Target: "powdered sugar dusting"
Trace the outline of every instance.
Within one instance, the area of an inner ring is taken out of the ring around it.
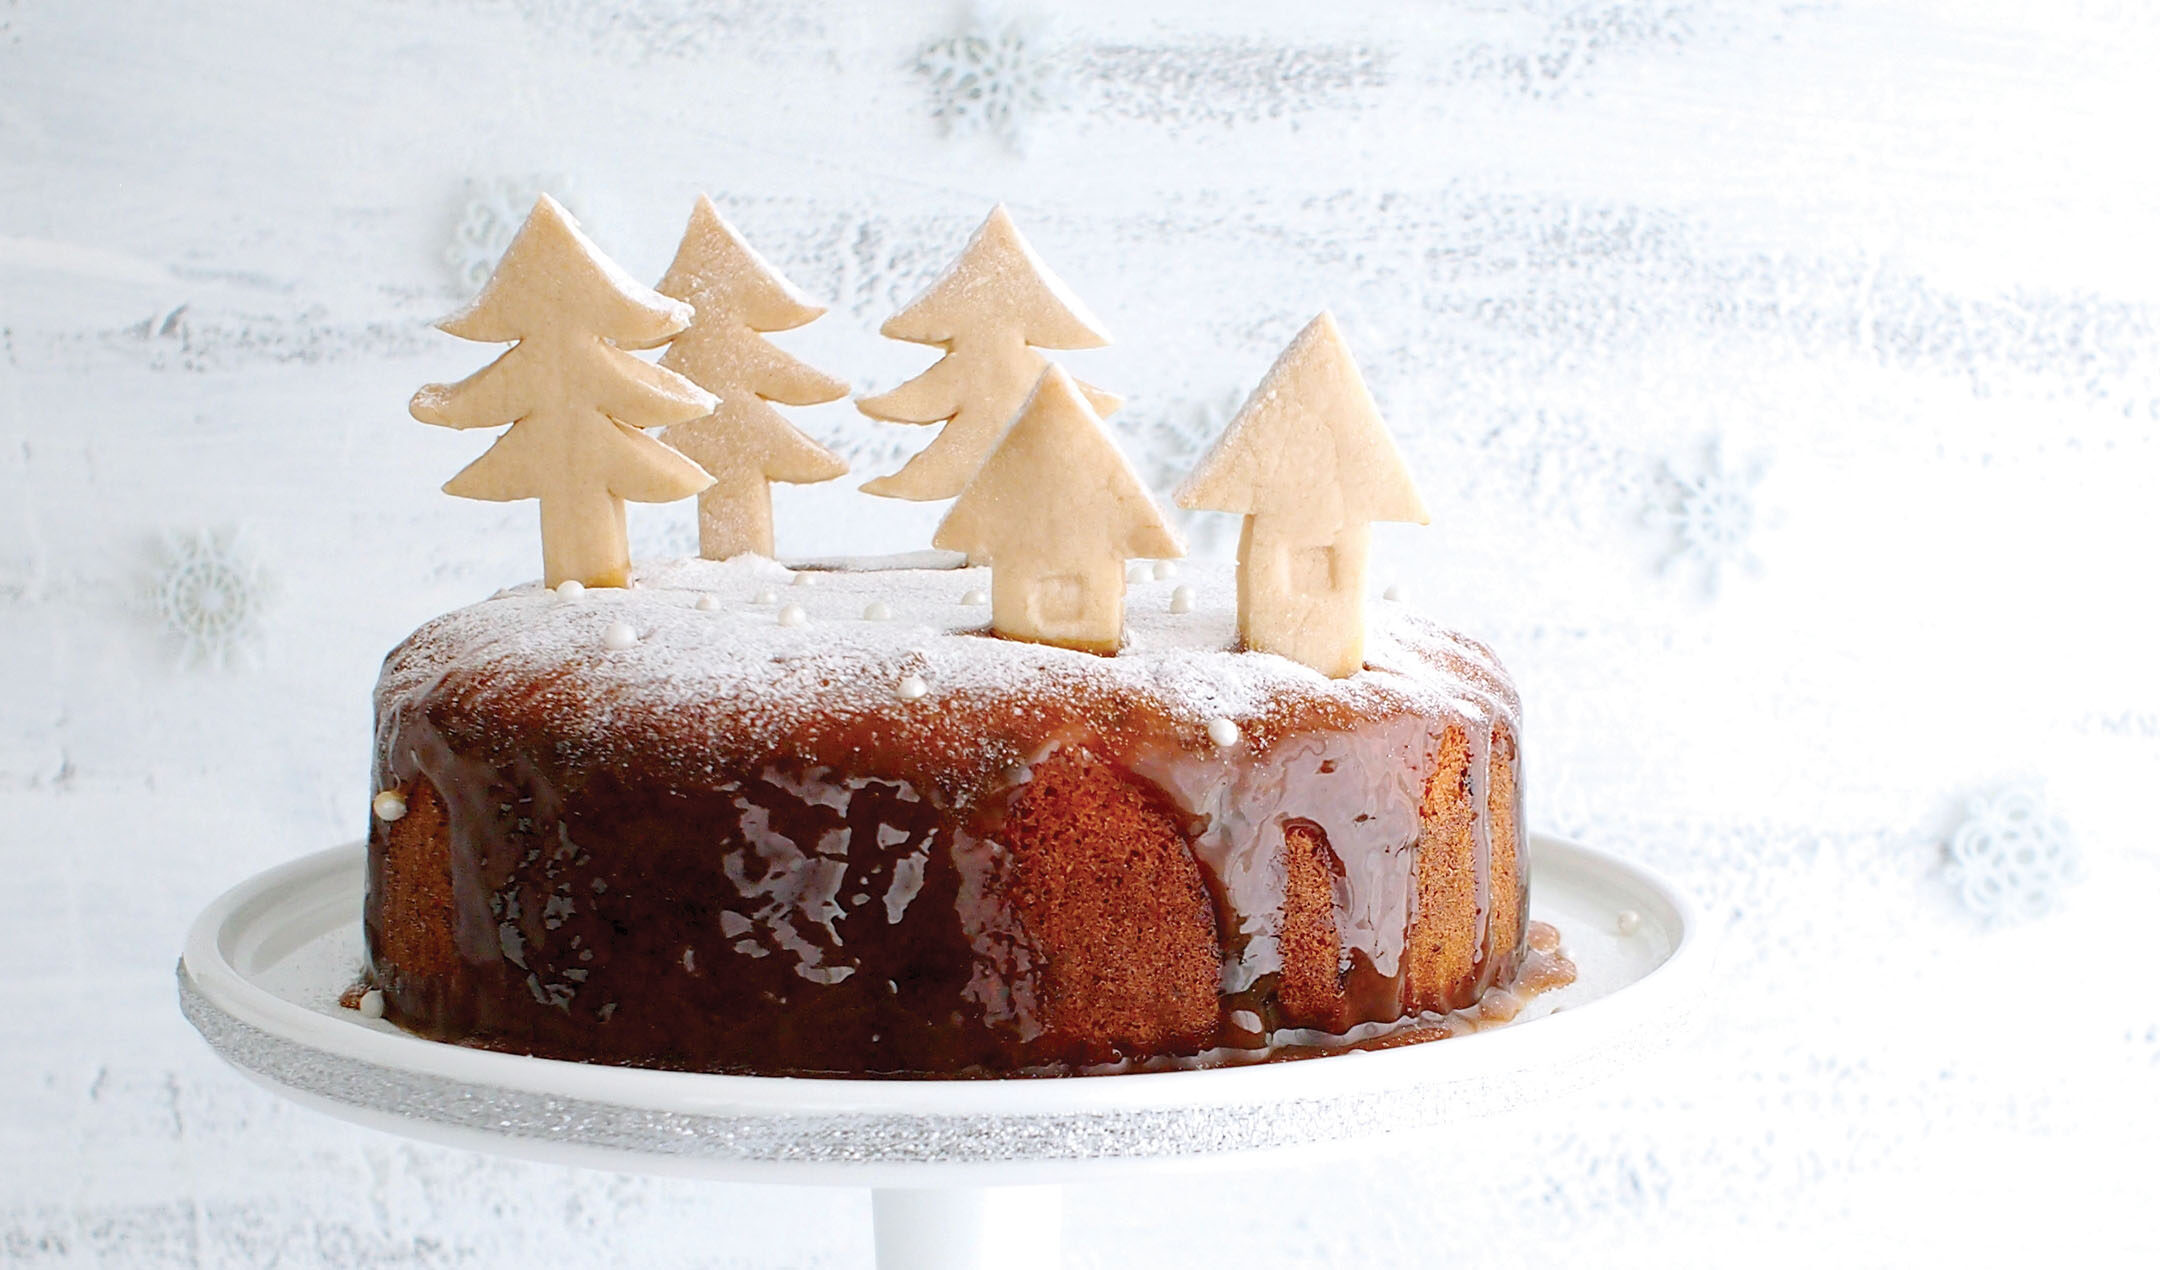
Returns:
[[[987,568],[887,569],[870,560],[824,573],[819,587],[789,590],[809,619],[799,627],[776,624],[771,609],[746,599],[791,577],[789,568],[746,555],[726,562],[687,559],[639,568],[629,589],[589,589],[582,604],[565,604],[535,584],[511,589],[424,625],[386,664],[378,700],[385,721],[452,674],[476,683],[569,685],[577,698],[600,706],[587,723],[561,718],[562,726],[604,745],[608,728],[648,715],[682,722],[707,714],[740,745],[782,745],[797,729],[822,719],[890,718],[896,728],[945,702],[996,703],[1022,714],[1041,701],[1084,696],[1148,707],[1190,730],[1196,747],[1216,720],[1226,720],[1262,746],[1284,707],[1320,704],[1367,713],[1419,712],[1478,721],[1517,713],[1515,692],[1487,648],[1397,606],[1374,606],[1366,670],[1338,681],[1277,655],[1238,651],[1234,577],[1228,566],[1197,564],[1176,579],[1128,583],[1125,649],[1110,657],[1002,639],[988,633],[985,611],[964,598],[990,586]],[[636,628],[637,644],[608,648],[604,634],[618,623]],[[894,686],[914,679],[927,687],[920,699],[903,699]],[[1170,593],[1190,589],[1191,611],[1171,614]],[[698,609],[704,596],[722,597],[717,610]],[[863,618],[874,602],[890,617]]]

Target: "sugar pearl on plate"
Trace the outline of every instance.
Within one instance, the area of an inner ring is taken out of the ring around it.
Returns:
[[[909,675],[900,679],[895,687],[895,694],[900,700],[907,701],[919,700],[928,693],[927,683],[918,675]]]
[[[777,615],[777,621],[779,625],[789,627],[800,626],[806,624],[808,619],[806,612],[800,605],[790,604],[783,607]]]
[[[989,598],[986,592],[979,589],[970,589],[964,593],[960,600],[961,604],[969,606],[981,606],[989,603]]]
[[[384,994],[378,989],[371,988],[362,994],[357,1005],[357,1012],[364,1018],[373,1020],[383,1018],[385,1003]]]
[[[572,579],[563,581],[554,588],[555,594],[560,598],[567,601],[575,601],[583,598],[586,588],[581,582]]]
[[[1207,724],[1207,732],[1211,742],[1220,747],[1226,747],[1236,744],[1241,736],[1240,730],[1234,722],[1225,717],[1216,717]]]
[[[1195,602],[1195,594],[1192,588],[1186,585],[1178,585],[1172,592],[1169,602],[1169,612],[1173,614],[1186,614],[1193,610]]]
[[[1152,576],[1155,581],[1168,581],[1178,575],[1178,567],[1173,561],[1162,560],[1154,563],[1152,569]]]
[[[383,791],[374,796],[372,803],[372,809],[375,816],[385,822],[395,822],[406,815],[408,809],[406,801],[400,791],[392,789]]]
[[[889,605],[882,601],[873,601],[864,608],[863,619],[867,621],[882,621],[891,619],[893,614]]]
[[[1615,929],[1622,937],[1631,936],[1639,930],[1642,924],[1642,919],[1640,914],[1633,910],[1623,910],[1617,914],[1615,921]]]
[[[778,602],[778,594],[772,587],[765,587],[758,590],[753,597],[753,603],[760,604],[772,604]]]
[[[695,603],[695,608],[699,611],[709,612],[718,610],[721,606],[721,600],[715,595],[708,593],[699,595]]]

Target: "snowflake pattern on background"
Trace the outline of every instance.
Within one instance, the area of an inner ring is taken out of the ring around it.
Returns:
[[[950,134],[981,132],[999,137],[1013,152],[1024,152],[1036,118],[1060,106],[1066,93],[1065,73],[1046,20],[1035,14],[1015,15],[981,5],[971,6],[960,32],[926,43],[918,51],[912,68],[930,82],[933,114]]]
[[[1956,888],[1961,901],[1974,915],[1991,924],[2041,918],[2058,907],[2066,890],[2082,875],[2081,855],[2065,821],[2047,807],[2036,790],[2017,786],[1970,802],[1966,818],[1949,839],[1945,879]]]
[[[451,238],[444,251],[444,259],[458,285],[468,294],[480,291],[542,193],[550,194],[576,217],[579,201],[569,180],[557,177],[523,177],[471,182]]]
[[[1750,547],[1759,519],[1756,489],[1763,475],[1760,463],[1736,468],[1725,459],[1722,443],[1714,437],[1708,444],[1704,461],[1694,476],[1683,474],[1670,460],[1665,464],[1664,477],[1672,492],[1650,508],[1647,519],[1653,525],[1669,529],[1675,540],[1661,567],[1668,571],[1684,561],[1701,570],[1708,594],[1717,594],[1727,568],[1737,565],[1752,574],[1761,572],[1761,563]]]
[[[232,530],[200,530],[189,533],[168,533],[163,540],[160,559],[149,590],[149,600],[163,632],[178,643],[182,666],[227,667],[254,647],[273,588],[263,567],[241,548]]]

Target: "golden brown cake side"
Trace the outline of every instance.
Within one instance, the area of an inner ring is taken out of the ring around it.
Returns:
[[[1513,690],[1481,647],[1398,613],[1360,676],[1332,682],[1277,658],[1233,652],[1219,622],[1141,623],[1124,655],[1109,659],[993,640],[965,626],[972,571],[830,576],[810,596],[843,612],[875,593],[917,622],[776,634],[768,612],[697,612],[695,597],[756,581],[743,567],[701,564],[648,578],[642,590],[575,605],[520,591],[430,624],[390,657],[378,697],[377,787],[403,793],[406,816],[372,826],[367,924],[371,971],[393,1020],[430,1036],[560,1057],[721,1071],[878,1075],[1052,1072],[1229,1058],[1462,1009],[1514,974],[1525,936],[1518,749]],[[643,656],[602,647],[600,622],[638,624]],[[932,690],[904,699],[891,685],[913,674]],[[1236,725],[1233,743],[1210,734],[1218,719]]]

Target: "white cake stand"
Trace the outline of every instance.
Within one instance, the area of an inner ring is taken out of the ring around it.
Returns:
[[[1701,1011],[1710,963],[1701,918],[1683,893],[1650,872],[1577,843],[1534,837],[1533,916],[1557,926],[1580,972],[1577,983],[1539,998],[1512,1024],[1476,1034],[1377,1052],[1242,1067],[1099,1077],[992,1081],[891,1081],[737,1077],[584,1065],[473,1049],[416,1038],[337,1004],[360,967],[364,851],[357,843],[312,855],[257,875],[212,902],[191,928],[178,974],[182,1010],[221,1056],[273,1091],[348,1121],[437,1143],[592,1168],[752,1182],[871,1188],[881,1270],[971,1270],[1055,1264],[1061,1183],[1158,1169],[1192,1169],[1371,1150],[1381,1138],[1402,1143],[1449,1121],[1488,1115],[1573,1090],[1673,1046]]]

